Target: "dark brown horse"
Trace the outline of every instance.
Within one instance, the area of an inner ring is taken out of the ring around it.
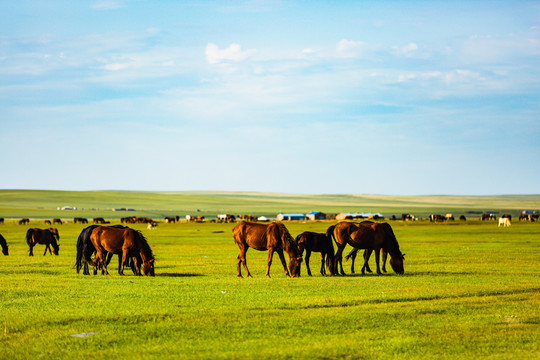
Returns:
[[[0,234],[0,245],[2,249],[2,253],[7,256],[8,254],[8,246],[6,241],[4,237]]]
[[[83,267],[83,275],[90,275],[88,264],[84,259],[87,257],[91,257],[96,251],[96,250],[90,239],[91,234],[94,229],[101,225],[91,225],[82,230],[77,240],[77,249],[76,262],[75,266],[78,274]],[[134,274],[136,275],[140,272],[140,268],[142,264],[142,260],[137,253],[138,261],[138,269],[135,269],[135,265],[131,259],[130,266]],[[115,254],[118,255],[119,264],[118,269],[119,275],[122,268],[122,253],[121,249]],[[110,253],[105,254],[106,250],[103,250],[106,258],[105,265],[108,266],[114,254]],[[124,229],[128,227],[120,225],[113,225],[114,228]],[[94,275],[97,275],[97,269],[95,269]],[[105,270],[102,269],[102,274],[105,274]]]
[[[58,255],[59,251],[59,246],[57,242],[59,239],[59,235],[57,229],[53,228],[45,229],[32,228],[27,231],[26,236],[26,240],[29,247],[29,256],[33,256],[33,247],[37,244],[42,244],[46,245],[44,256],[45,256],[48,249],[50,254]],[[50,245],[52,247],[52,253]]]
[[[274,252],[277,252],[283,265],[287,277],[296,277],[300,276],[300,270],[302,259],[302,255],[292,237],[286,228],[282,223],[276,222],[269,224],[252,223],[243,221],[234,227],[232,230],[233,237],[240,250],[237,260],[237,276],[242,278],[241,271],[241,263],[243,265],[248,277],[252,277],[248,269],[245,254],[250,247],[256,250],[263,251],[268,250],[268,256],[266,276],[270,278],[270,268]],[[283,251],[287,251],[289,258],[289,267],[288,269],[284,256]]]
[[[334,275],[334,262],[335,258],[333,245],[331,236],[324,234],[307,231],[299,235],[295,239],[301,253],[302,255],[305,248],[306,251],[305,262],[308,274],[310,277],[312,274],[309,265],[309,260],[312,252],[319,252],[321,259],[321,267],[320,271],[323,276],[326,275],[325,265],[325,258],[330,275]]]
[[[92,230],[90,237],[91,242],[96,250],[96,257],[93,261],[87,251],[84,256],[89,265],[94,267],[94,273],[100,265],[107,275],[108,274],[104,260],[105,252],[112,253],[122,252],[121,270],[118,272],[123,275],[124,266],[129,256],[132,259],[137,271],[137,275],[141,275],[138,269],[140,261],[138,255],[142,261],[142,269],[144,274],[148,276],[154,276],[154,257],[151,249],[143,235],[138,231],[129,228],[121,229],[103,226],[98,226]]]
[[[399,274],[404,274],[403,263],[404,258],[399,248],[399,246],[390,225],[386,223],[375,223],[367,221],[362,223],[342,222],[332,226],[327,230],[333,237],[338,247],[336,254],[336,273],[338,273],[338,263],[341,275],[344,275],[342,263],[342,256],[344,248],[348,244],[356,248],[364,249],[368,250],[368,254],[364,260],[364,264],[367,265],[371,251],[375,251],[377,274],[381,274],[379,263],[379,258],[381,249],[389,253],[391,257],[390,264],[394,271]]]

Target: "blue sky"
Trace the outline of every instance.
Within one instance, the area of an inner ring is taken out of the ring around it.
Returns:
[[[83,190],[217,190],[301,193],[338,193],[408,195],[439,194],[540,194],[540,3],[523,1],[338,1],[157,1],[133,0],[71,1],[0,1],[0,153],[0,188]]]

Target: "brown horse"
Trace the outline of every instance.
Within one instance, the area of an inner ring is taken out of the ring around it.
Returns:
[[[84,259],[87,257],[91,257],[96,251],[96,250],[90,239],[91,234],[94,229],[101,225],[92,225],[82,230],[77,240],[77,249],[76,262],[75,266],[78,274],[83,267],[83,275],[90,275],[88,264]],[[140,272],[140,268],[142,264],[142,260],[137,253],[138,261],[138,268],[136,271],[132,260],[129,265],[136,276]],[[117,253],[119,262],[118,271],[121,276],[122,262],[122,251],[121,249]],[[106,258],[105,265],[108,266],[114,254],[112,253],[107,253]],[[126,229],[127,227],[120,225],[113,225],[114,228]],[[103,256],[105,257],[106,250],[103,250],[104,252]],[[106,273],[102,268],[102,274]],[[97,271],[93,274],[96,275]]]
[[[86,262],[90,265],[94,267],[94,274],[99,266],[108,274],[106,267],[105,256],[104,252],[113,253],[122,252],[121,268],[118,272],[123,275],[124,266],[128,257],[131,257],[135,266],[136,275],[141,275],[138,269],[140,261],[138,255],[142,261],[142,269],[145,275],[150,276],[154,276],[154,257],[151,249],[143,235],[138,231],[129,228],[121,229],[103,226],[98,226],[92,230],[90,237],[92,243],[96,250],[96,257],[94,262],[88,252],[84,254]]]
[[[252,277],[248,269],[245,254],[250,247],[256,250],[263,251],[268,250],[268,256],[266,276],[270,278],[270,268],[274,252],[278,253],[287,277],[299,277],[302,258],[301,252],[288,231],[282,223],[276,222],[269,224],[263,224],[247,222],[242,221],[232,229],[233,238],[240,250],[237,260],[237,276],[242,278],[241,271],[241,263],[243,265],[248,277]],[[287,251],[289,258],[289,269],[287,267],[284,256],[283,251]]]
[[[58,255],[59,251],[59,246],[57,242],[59,239],[59,235],[57,229],[53,228],[45,229],[32,228],[27,231],[26,236],[26,240],[29,247],[29,256],[33,256],[33,247],[37,244],[42,244],[46,245],[44,256],[45,256],[48,249],[50,254]],[[53,248],[52,253],[50,245]]]
[[[312,276],[309,264],[309,260],[312,252],[319,252],[321,259],[321,267],[320,271],[323,276],[326,275],[325,265],[325,258],[330,275],[334,275],[334,262],[335,258],[333,245],[331,236],[324,234],[307,231],[299,235],[295,239],[301,253],[306,249],[305,262],[307,270],[309,276]]]
[[[327,233],[331,234],[338,247],[336,254],[336,273],[338,273],[338,263],[341,275],[344,275],[342,263],[342,256],[344,248],[348,244],[356,248],[367,249],[368,253],[364,260],[364,265],[367,265],[371,251],[375,251],[377,274],[381,274],[379,263],[379,258],[381,249],[389,253],[391,257],[390,264],[394,271],[399,274],[404,274],[403,263],[404,258],[399,248],[399,246],[390,225],[386,223],[376,223],[367,221],[362,223],[341,222],[328,228]]]
[[[7,256],[8,254],[8,246],[6,241],[4,237],[0,234],[0,245],[2,248],[2,253]]]

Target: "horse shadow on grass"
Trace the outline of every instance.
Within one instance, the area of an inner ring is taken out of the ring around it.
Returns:
[[[472,272],[461,271],[455,272],[450,271],[446,272],[442,271],[424,271],[422,272],[406,272],[400,275],[390,272],[379,275],[375,273],[368,273],[364,274],[360,273],[349,273],[345,274],[345,277],[383,277],[387,276],[408,277],[433,276],[469,276],[478,275],[478,273]]]
[[[179,273],[166,272],[162,273],[156,273],[155,277],[201,277],[206,276],[208,275],[197,273]]]

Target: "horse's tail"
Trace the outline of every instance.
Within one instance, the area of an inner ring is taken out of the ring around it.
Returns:
[[[335,237],[333,236],[334,230],[336,225],[333,225],[329,227],[326,232],[326,236],[330,241],[331,244],[332,240],[333,238],[335,242]]]
[[[326,254],[326,265],[332,275],[334,275],[335,258],[335,254],[333,245],[331,239],[328,243],[328,246]]]
[[[352,257],[356,257],[357,253],[360,250],[357,248],[353,248],[349,253],[349,254],[345,256],[345,260],[347,261]]]
[[[96,263],[91,257],[95,249],[91,241],[90,237],[94,229],[100,225],[92,225],[84,229],[81,233],[78,239],[77,244],[77,257],[82,256],[89,266],[94,267]],[[81,265],[76,264],[79,273],[80,268],[83,264],[81,259]],[[81,250],[82,254],[83,255],[79,255],[79,246]],[[92,248],[89,246],[92,245]]]
[[[96,227],[93,225],[90,227],[88,227],[82,230],[77,240],[76,246],[77,250],[76,261],[75,266],[78,274],[80,270],[83,266],[85,242],[87,235],[88,231],[92,226]]]
[[[31,245],[33,232],[34,232],[34,229],[28,229],[27,233],[26,234],[26,241],[28,245]]]

